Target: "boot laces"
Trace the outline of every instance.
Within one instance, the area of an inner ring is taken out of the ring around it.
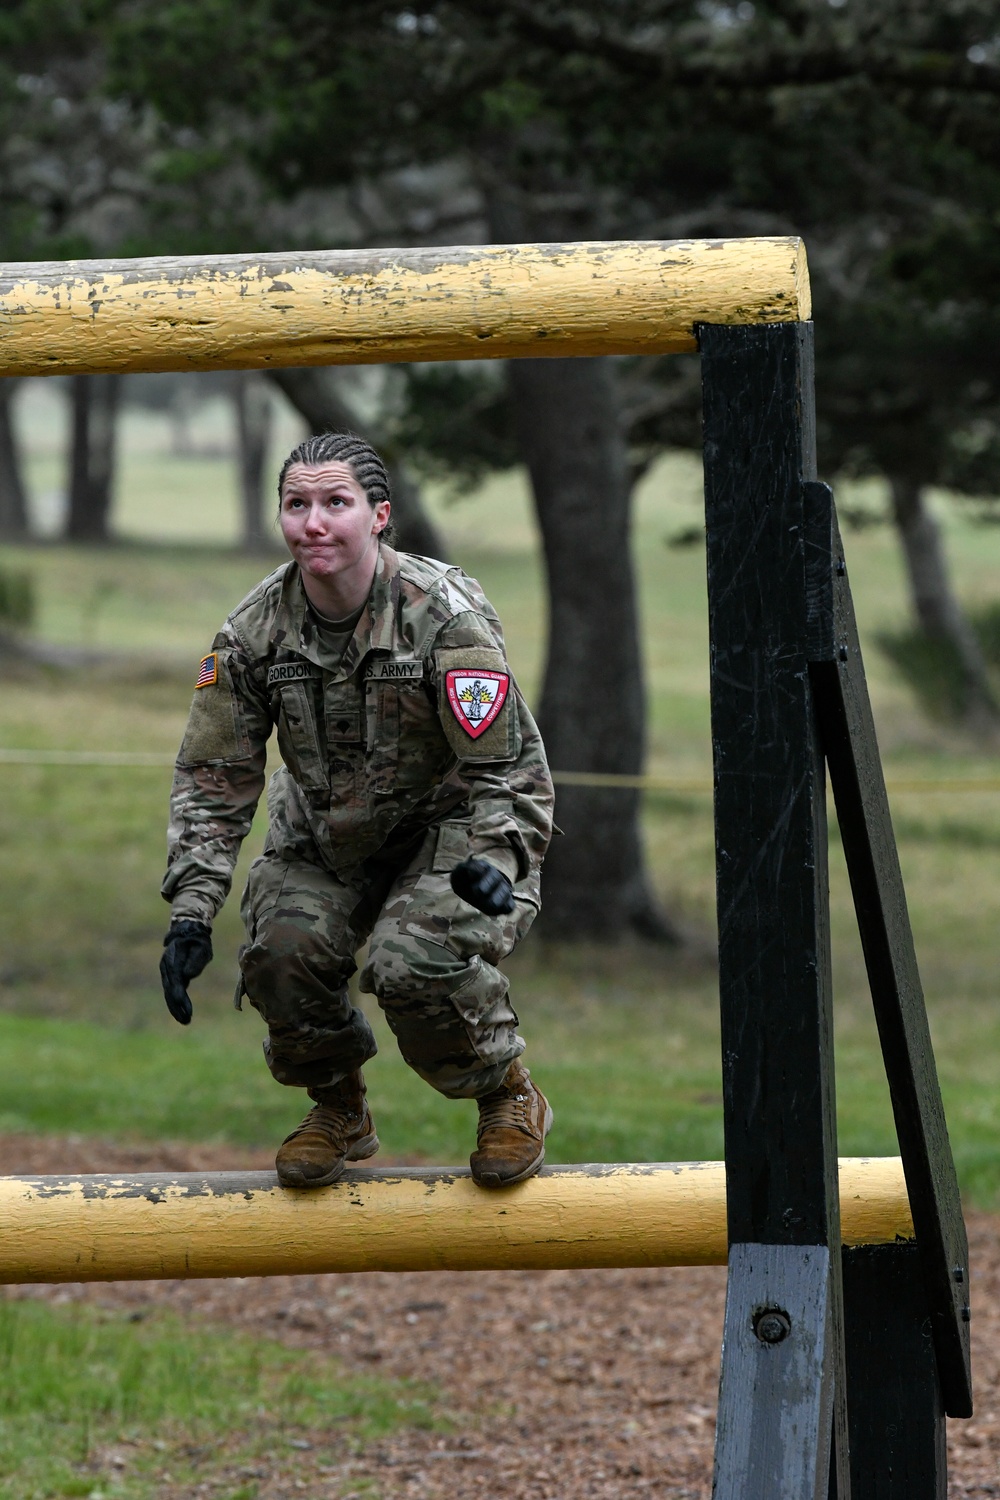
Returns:
[[[287,1139],[291,1140],[306,1133],[319,1133],[331,1145],[336,1146],[359,1124],[362,1117],[344,1105],[316,1104],[309,1113]]]
[[[514,1094],[504,1092],[481,1102],[480,1108],[480,1131],[496,1128],[518,1128],[524,1130],[529,1130],[528,1107],[531,1098],[528,1094],[519,1092]]]

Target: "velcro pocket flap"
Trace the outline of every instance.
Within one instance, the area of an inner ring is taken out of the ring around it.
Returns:
[[[434,653],[438,680],[438,710],[441,724],[451,749],[460,760],[513,760],[520,752],[520,730],[513,677],[501,651],[492,647],[474,646],[442,649]]]
[[[294,778],[309,797],[312,805],[320,807],[329,796],[328,770],[318,731],[314,683],[308,680],[293,680],[280,687],[281,711],[279,719],[279,748]]]
[[[439,827],[436,847],[432,865],[432,873],[448,873],[469,856],[469,822],[456,820],[443,822]]]

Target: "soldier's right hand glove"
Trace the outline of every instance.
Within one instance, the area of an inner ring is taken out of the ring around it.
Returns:
[[[186,989],[191,980],[201,974],[213,956],[210,927],[205,923],[190,919],[172,921],[164,941],[164,952],[160,961],[160,972],[165,1000],[171,1015],[182,1025],[190,1024],[194,1008]]]
[[[513,886],[507,876],[486,859],[470,856],[451,871],[450,879],[453,890],[461,898],[485,914],[492,916],[510,913],[514,910]]]

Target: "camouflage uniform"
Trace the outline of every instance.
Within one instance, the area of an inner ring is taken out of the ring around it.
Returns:
[[[526,933],[539,907],[539,867],[552,832],[552,788],[540,736],[506,663],[500,622],[476,582],[456,568],[381,546],[370,598],[342,655],[334,661],[307,602],[297,565],[285,564],[256,587],[229,617],[204,661],[175,771],[164,894],[174,917],[211,922],[228,894],[235,862],[265,783],[266,741],[275,725],[283,762],[268,786],[269,829],[263,855],[251,867],[242,907],[248,938],[241,952],[242,989],[269,1025],[264,1055],[279,1082],[311,1089],[329,1087],[376,1052],[370,1025],[347,994],[358,948],[371,939],[360,988],[376,995],[409,1065],[450,1097],[479,1097],[495,1088],[524,1046],[498,963]],[[514,881],[515,912],[488,918],[453,895],[448,875],[469,854],[487,857]]]

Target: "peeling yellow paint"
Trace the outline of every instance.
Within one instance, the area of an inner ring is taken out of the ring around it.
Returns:
[[[0,1179],[0,1283],[21,1283],[428,1269],[527,1269],[724,1264],[727,1256],[724,1164],[701,1163],[555,1168],[518,1187],[497,1194],[474,1186],[467,1172],[351,1170],[335,1187],[309,1192],[282,1190],[271,1173],[162,1176]],[[840,1163],[842,1231],[848,1244],[890,1242],[913,1234],[900,1159],[847,1159]]]
[[[695,350],[698,323],[745,324],[805,320],[811,315],[805,248],[797,237],[732,240],[622,242],[329,252],[0,265],[0,375],[191,370],[515,357],[655,353]]]

